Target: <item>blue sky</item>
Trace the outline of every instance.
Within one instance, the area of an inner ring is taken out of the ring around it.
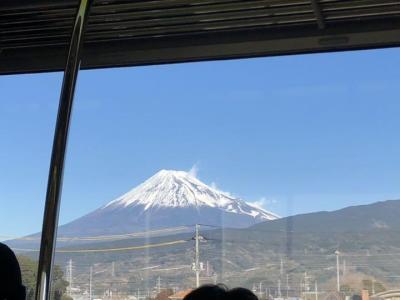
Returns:
[[[106,203],[135,186],[161,169],[189,170],[195,165],[201,180],[249,201],[257,202],[273,212],[283,215],[338,208],[388,199],[400,199],[400,163],[399,159],[400,103],[399,49],[381,50],[181,64],[144,67],[82,71],[79,76],[69,143],[60,219],[63,224]],[[52,140],[62,73],[0,77],[1,100],[0,105],[0,235],[21,235],[40,230]]]

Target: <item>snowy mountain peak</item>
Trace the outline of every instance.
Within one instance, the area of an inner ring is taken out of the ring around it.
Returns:
[[[231,196],[223,192],[208,186],[189,173],[188,172],[172,170],[161,170],[141,184],[127,193],[105,205],[102,209],[113,208],[121,208],[137,206],[143,206],[144,210],[161,208],[188,207],[210,207],[220,209],[227,212],[248,215],[261,220],[270,220],[278,218],[278,216],[267,211],[249,204],[242,200]]]

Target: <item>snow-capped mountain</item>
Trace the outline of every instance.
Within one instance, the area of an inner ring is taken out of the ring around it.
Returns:
[[[161,170],[153,176],[137,187],[127,193],[105,205],[102,209],[143,205],[145,211],[151,208],[172,207],[199,207],[206,206],[221,209],[231,213],[246,214],[264,220],[277,219],[276,215],[251,205],[239,199],[230,196],[222,192],[208,186],[188,173],[183,171]]]
[[[76,236],[106,234],[121,234],[141,230],[187,225],[198,223],[216,226],[239,227],[246,227],[263,221],[277,219],[278,216],[218,190],[205,184],[186,171],[161,170],[149,179],[130,191],[89,214],[59,228],[59,236]]]

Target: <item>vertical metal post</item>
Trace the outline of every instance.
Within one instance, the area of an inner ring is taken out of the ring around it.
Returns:
[[[80,57],[83,40],[84,29],[93,0],[80,0],[80,4],[77,12],[70,42],[62,86],[59,105],[54,137],[47,189],[44,215],[41,242],[37,281],[36,292],[36,300],[48,300],[50,297],[51,274],[55,247],[61,194],[64,163],[73,99],[77,77],[80,65]]]
[[[325,24],[321,8],[318,0],[311,0],[312,7],[314,12],[314,14],[316,18],[319,29],[325,29]]]

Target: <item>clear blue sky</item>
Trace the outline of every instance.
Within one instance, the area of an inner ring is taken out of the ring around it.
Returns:
[[[102,205],[137,185],[160,169],[188,170],[197,164],[199,178],[209,184],[214,183],[221,189],[250,201],[259,201],[268,209],[282,215],[321,210],[330,210],[353,205],[400,197],[400,71],[400,49],[294,56],[89,71],[82,71],[79,76],[65,172],[61,222],[65,223]],[[40,231],[52,140],[62,73],[0,77],[0,229],[0,235],[19,235]]]

